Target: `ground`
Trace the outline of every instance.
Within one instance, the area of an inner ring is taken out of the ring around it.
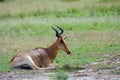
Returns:
[[[111,58],[107,59],[107,58],[103,60],[95,62],[91,62],[90,64],[87,64],[83,66],[84,68],[85,69],[72,71],[66,73],[68,76],[69,74],[69,76],[68,80],[120,80],[120,72],[119,74],[120,68],[120,54],[118,54],[116,55]],[[16,71],[12,71],[4,72],[0,73],[1,77],[0,75],[0,80],[51,80],[51,77],[56,74],[55,72],[51,70],[52,71],[48,70],[39,70],[35,71],[31,70],[14,70]],[[110,67],[106,67],[105,66],[105,65],[101,67],[100,66],[104,64],[106,64]],[[116,64],[118,64],[113,67],[111,67],[109,65],[113,64],[111,65]],[[109,57],[111,56],[109,55],[103,55]],[[96,67],[96,65],[99,65],[99,67]],[[116,72],[114,71],[118,71],[118,73]]]

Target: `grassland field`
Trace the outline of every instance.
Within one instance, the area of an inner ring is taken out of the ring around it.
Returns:
[[[6,71],[10,70],[9,66],[9,62],[10,60],[16,53],[28,51],[33,49],[37,47],[46,47],[53,43],[56,40],[55,33],[51,28],[51,26],[58,25],[62,27],[65,30],[64,35],[65,37],[67,34],[68,38],[66,40],[67,44],[71,51],[71,55],[68,56],[65,52],[61,51],[58,54],[54,62],[61,66],[67,65],[72,66],[80,66],[103,59],[105,54],[112,54],[110,55],[120,54],[120,0],[5,0],[4,2],[0,2],[0,72]]]

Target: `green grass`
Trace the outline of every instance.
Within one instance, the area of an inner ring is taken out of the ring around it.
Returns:
[[[111,74],[113,74],[120,75],[120,70],[111,70]]]
[[[109,69],[113,69],[118,65],[114,64],[110,64],[104,63],[99,63],[101,64],[96,64],[95,66],[96,70],[100,70]]]
[[[55,18],[55,20],[49,18],[44,20],[44,17],[43,20],[44,21],[43,23],[39,23],[39,21],[43,21],[40,19],[32,18],[32,22],[30,22],[28,18],[21,20],[22,19],[17,19],[9,20],[9,22],[6,20],[4,20],[0,21],[1,24],[0,29],[1,30],[0,35],[1,35],[0,42],[1,58],[0,56],[1,62],[2,65],[4,62],[4,65],[0,67],[1,71],[11,70],[8,67],[8,63],[13,55],[14,54],[20,52],[28,51],[40,46],[46,47],[50,45],[51,43],[55,41],[55,34],[53,30],[52,30],[50,26],[55,24],[53,23],[56,22],[58,23],[55,23],[61,26],[65,29],[65,34],[63,35],[68,35],[68,39],[66,40],[69,48],[70,48],[72,54],[70,56],[66,56],[68,55],[62,51],[59,52],[57,57],[54,62],[55,63],[59,64],[59,66],[61,66],[65,64],[79,66],[92,62],[96,61],[98,59],[103,58],[103,56],[98,56],[99,54],[103,55],[104,54],[109,54],[119,53],[120,43],[119,25],[120,25],[119,22],[120,20],[116,17],[110,17],[112,18],[106,17],[105,19],[109,18],[107,19],[109,20],[100,21],[102,20],[98,18],[100,17],[90,18],[91,21],[89,23],[89,16],[87,22],[87,18],[80,19],[68,18]],[[114,22],[114,19],[116,19],[119,21]],[[73,22],[71,25],[70,21],[73,20]],[[96,21],[94,21],[98,19],[100,20]],[[80,21],[82,23],[79,23],[79,19]],[[109,19],[112,19],[110,22]],[[38,23],[36,22],[37,20],[38,22]],[[12,55],[8,55],[11,54],[13,54]],[[2,57],[5,56],[4,58]]]
[[[75,1],[71,0],[45,0],[47,1],[39,0],[24,0],[26,1],[22,0],[21,1],[17,0],[13,0],[11,1],[7,0],[4,2],[0,3],[0,12],[1,10],[0,17],[1,19],[13,17],[11,18],[22,18],[34,16],[35,17],[39,16],[44,17],[58,17],[56,18],[63,17],[71,17],[75,16],[73,17],[90,16],[107,16],[116,15],[120,15],[120,1],[118,0],[88,0],[90,1],[84,0],[73,0]],[[31,5],[32,3],[32,7]]]
[[[69,39],[66,39],[67,44],[71,51],[71,55],[68,56],[65,52],[61,51],[58,54],[54,62],[55,63],[56,63],[60,66],[62,66],[61,70],[65,70],[66,68],[73,70],[80,68],[80,66],[96,61],[102,58],[104,58],[104,54],[115,54],[120,53],[120,17],[120,4],[119,6],[120,1],[118,0],[113,1],[113,0],[108,1],[108,0],[74,0],[76,1],[70,0],[50,0],[52,1],[46,0],[47,1],[39,0],[10,0],[12,1],[5,0],[5,2],[0,2],[0,55],[0,71],[6,71],[10,70],[9,66],[9,62],[13,55],[17,53],[31,50],[37,47],[46,47],[53,43],[56,40],[55,33],[51,28],[51,26],[57,25],[62,26],[62,27],[65,31],[64,36],[67,35]],[[32,4],[33,6],[30,5]]]
[[[53,77],[52,75],[52,80],[68,80],[69,76],[63,71],[58,71]]]
[[[0,56],[1,62],[1,64],[5,64],[0,68],[1,69],[0,71],[3,71],[10,70],[8,66],[8,63],[14,54],[21,52],[28,51],[40,46],[45,47],[49,46],[51,43],[55,41],[55,34],[51,27],[55,23],[63,27],[65,31],[64,35],[68,35],[68,39],[66,41],[71,51],[71,55],[69,56],[65,53],[62,51],[59,52],[56,59],[55,59],[54,63],[56,63],[60,66],[63,66],[64,64],[73,65],[77,67],[88,63],[96,61],[98,59],[103,58],[102,54],[112,54],[119,53],[120,44],[119,41],[120,43],[119,25],[119,17],[103,17],[105,18],[97,17],[90,17],[86,18],[86,17],[81,19],[77,18],[58,18],[50,19],[52,18],[44,19],[39,19],[33,18],[27,19],[14,19],[8,20],[10,21],[4,20],[0,21],[1,25],[0,26],[0,31],[1,29],[0,36],[1,34],[0,42],[1,58]],[[104,21],[101,20],[104,19]],[[43,23],[40,22],[43,21]],[[72,24],[70,23],[71,21],[72,23]],[[116,20],[118,21],[113,21]],[[97,56],[100,55],[102,56]],[[5,56],[4,58],[2,57]]]
[[[0,66],[1,64],[0,68],[0,72],[3,71],[1,72],[8,71],[10,70],[9,65],[10,59],[12,55],[13,57],[13,54],[5,54],[7,55],[0,54],[1,55],[0,58]]]

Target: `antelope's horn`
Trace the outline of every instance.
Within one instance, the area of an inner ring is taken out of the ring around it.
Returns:
[[[63,29],[56,25],[61,31],[59,34],[60,34],[61,36],[64,31]]]
[[[58,32],[53,26],[52,28],[56,33],[56,37],[59,37],[60,36],[60,32],[59,34]]]

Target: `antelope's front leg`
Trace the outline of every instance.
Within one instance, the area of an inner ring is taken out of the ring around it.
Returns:
[[[41,69],[37,66],[29,55],[27,55],[25,60],[27,65],[29,65],[33,70],[37,70]]]

